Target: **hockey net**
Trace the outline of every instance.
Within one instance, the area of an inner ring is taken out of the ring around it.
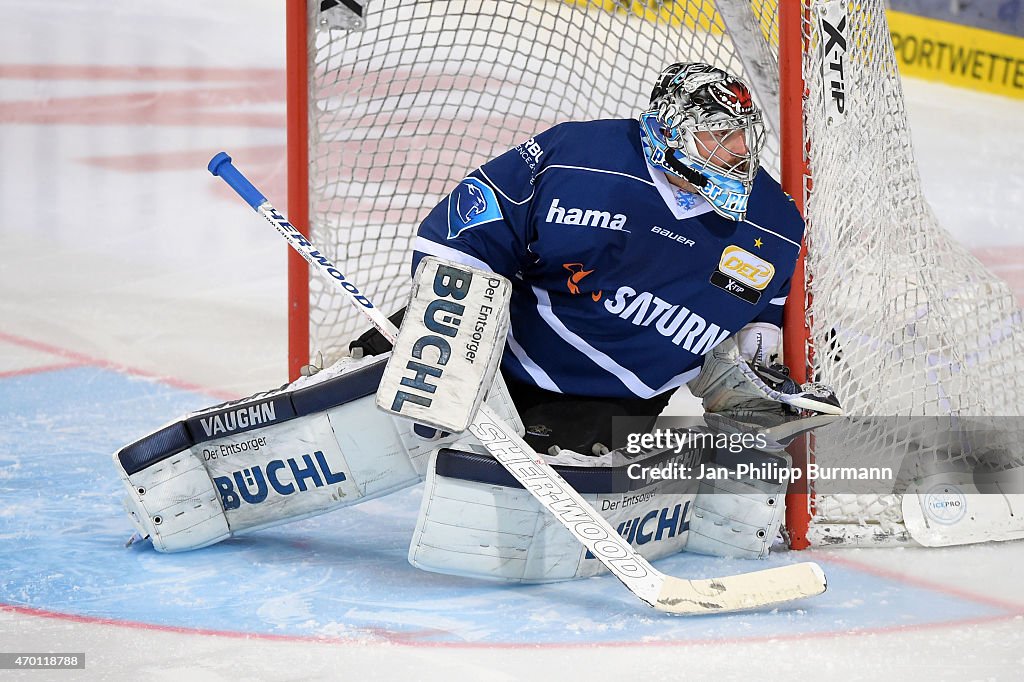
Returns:
[[[854,415],[1019,414],[1024,394],[1024,326],[1009,289],[939,227],[922,196],[882,0],[814,2],[794,14],[803,74],[779,79],[779,27],[776,0],[654,0],[408,1],[332,2],[289,0],[289,50],[290,90],[290,215],[380,309],[389,314],[407,297],[409,255],[419,222],[472,168],[559,121],[636,116],[661,68],[674,61],[705,61],[742,76],[764,110],[770,134],[762,163],[779,178],[782,143],[795,150],[797,174],[786,189],[803,205],[808,225],[805,291],[794,288],[787,330],[787,361],[799,376],[814,377],[835,387],[845,408]],[[789,496],[789,525],[794,547],[816,542],[878,543],[905,541],[898,495],[816,493]],[[292,297],[291,372],[317,350],[333,361],[367,325],[345,300],[295,263]],[[816,437],[807,456],[820,463],[841,456],[848,441],[920,450],[920,439],[887,432],[882,425]],[[780,122],[779,97],[796,104],[796,131]],[[842,78],[829,65],[841,60]]]

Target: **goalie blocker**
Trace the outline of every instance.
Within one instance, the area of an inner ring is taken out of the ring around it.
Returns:
[[[510,283],[504,276],[427,256],[420,263],[414,275],[410,300],[394,348],[377,393],[377,404],[382,409],[443,431],[459,433],[466,430],[474,418],[487,391],[494,381],[509,326]]]

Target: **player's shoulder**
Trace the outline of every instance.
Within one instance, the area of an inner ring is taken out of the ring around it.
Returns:
[[[596,134],[605,134],[618,137],[625,137],[635,133],[639,136],[639,124],[635,119],[599,119],[583,121],[568,121],[555,125],[551,130],[557,130],[563,135],[573,137],[583,137],[589,139],[592,144],[598,141],[590,137]]]
[[[784,191],[779,183],[762,167],[755,178],[748,204],[747,221],[779,232],[789,239],[799,242],[804,233],[804,222],[792,197]]]
[[[576,121],[560,123],[536,138],[541,147],[548,143],[552,151],[546,162],[565,165],[646,177],[644,157],[640,139],[639,123],[633,119],[600,119],[585,121]]]

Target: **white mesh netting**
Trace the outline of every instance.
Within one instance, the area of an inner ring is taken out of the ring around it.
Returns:
[[[719,0],[720,14],[712,1],[642,2],[603,0],[504,2],[369,0],[363,30],[329,29],[319,24],[318,2],[309,2],[310,220],[313,238],[357,286],[387,314],[401,306],[407,293],[409,251],[419,221],[470,169],[560,121],[635,116],[646,103],[654,79],[664,66],[675,61],[706,61],[745,78],[765,112],[771,138],[762,163],[778,178],[776,22],[773,2]],[[846,5],[850,23],[845,69],[847,112],[842,124],[826,122],[816,9],[804,25],[807,135],[813,185],[807,195],[809,303],[815,376],[834,386],[850,413],[880,415],[1013,414],[1021,413],[1024,326],[1009,290],[940,229],[922,197],[882,0],[859,0]],[[368,327],[344,298],[315,278],[310,280],[310,349],[323,351],[328,362],[343,353],[349,340]],[[871,537],[899,535],[899,498],[843,494],[814,499],[819,518],[866,528]],[[816,438],[814,452],[819,462],[838,457],[849,440],[920,451],[920,439],[888,433],[880,426]]]
[[[806,313],[812,333],[812,374],[835,387],[848,414],[891,416],[1020,416],[1024,400],[1024,321],[1008,286],[994,276],[939,226],[922,194],[905,114],[902,88],[881,0],[851,2],[847,12],[849,47],[844,60],[846,121],[829,123],[824,102],[830,96],[828,80],[818,76],[823,69],[817,6],[804,26],[807,43],[803,69],[808,93],[804,114],[811,180],[806,204],[808,293]],[[922,463],[950,457],[940,440],[906,427],[906,420],[882,419],[826,430],[815,438],[814,455],[821,462],[839,462],[851,452],[886,451],[895,463],[911,455]],[[903,530],[898,496],[816,495],[814,514],[818,522],[854,522],[861,530],[817,527],[811,542],[864,539],[869,544],[888,536],[899,542]]]
[[[672,61],[707,61],[740,73],[744,69],[710,3],[668,3],[656,9],[615,10],[615,2],[500,2],[371,0],[366,6],[366,30],[316,30],[310,41],[310,221],[316,243],[345,267],[348,277],[386,313],[396,310],[407,295],[408,255],[418,222],[473,168],[538,132],[562,121],[636,116],[646,103],[657,74]],[[366,325],[343,298],[315,278],[310,279],[311,347],[333,360]],[[764,162],[777,170],[778,144],[772,139]],[[320,2],[311,4],[311,22]]]

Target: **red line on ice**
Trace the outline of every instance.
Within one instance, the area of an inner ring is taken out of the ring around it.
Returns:
[[[29,375],[79,367],[83,366],[83,363],[77,362],[67,362],[63,363],[55,363],[24,368],[16,370],[4,371],[0,372],[0,379]]]
[[[42,352],[71,360],[68,367],[85,365],[107,369],[134,376],[152,379],[176,388],[203,393],[213,397],[227,400],[236,399],[241,396],[236,394],[195,384],[172,377],[151,372],[83,354],[75,351],[7,333],[0,331],[0,341]]]
[[[368,636],[348,638],[307,635],[284,635],[268,633],[231,631],[155,624],[109,618],[68,614],[30,607],[0,603],[0,610],[26,616],[52,619],[88,625],[100,625],[190,635],[203,635],[242,639],[257,639],[341,645],[350,644],[364,645],[379,642],[411,647],[465,649],[558,649],[646,647],[690,647],[782,642],[812,639],[832,639],[851,636],[867,636],[893,634],[987,624],[1019,618],[1022,614],[1018,612],[936,622],[824,631],[796,632],[748,637],[716,637],[712,639],[645,641],[569,642],[466,642],[423,641],[423,636],[436,636],[437,630],[393,632],[378,628],[358,628]],[[652,610],[652,617],[659,617]]]
[[[907,584],[918,588],[945,594],[961,599],[1008,611],[1018,615],[1024,615],[1024,604],[1009,601],[973,592],[952,586],[861,562],[848,557],[841,557],[831,554],[827,556],[814,556],[815,560],[830,564],[834,564],[879,577]]]

